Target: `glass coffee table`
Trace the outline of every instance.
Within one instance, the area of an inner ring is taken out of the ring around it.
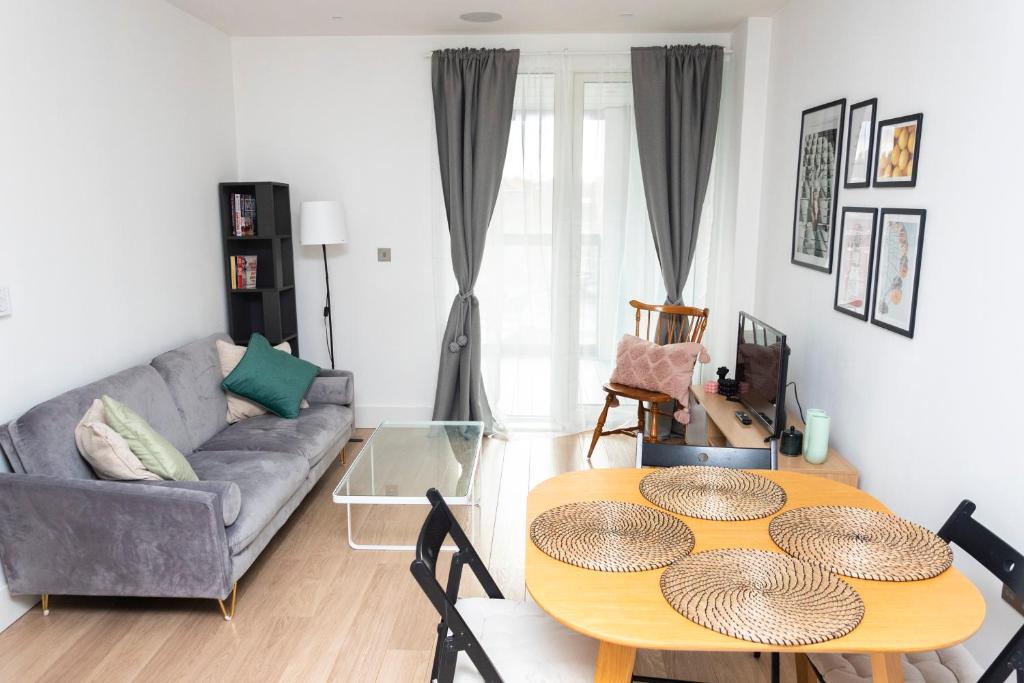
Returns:
[[[477,512],[475,478],[480,455],[483,432],[483,422],[421,422],[401,423],[384,421],[372,434],[345,473],[333,493],[333,502],[347,505],[348,542],[351,548],[369,550],[412,550],[429,506],[425,496],[428,489],[436,488],[449,506],[460,506],[462,510],[453,509],[453,513],[467,526],[471,539],[475,534]]]

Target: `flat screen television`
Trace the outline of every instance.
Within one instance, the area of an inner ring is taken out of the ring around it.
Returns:
[[[735,379],[738,383],[739,400],[748,410],[748,414],[767,428],[772,436],[779,437],[784,430],[787,417],[785,403],[789,349],[784,333],[744,312],[739,313]]]

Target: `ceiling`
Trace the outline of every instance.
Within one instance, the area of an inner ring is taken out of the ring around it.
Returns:
[[[172,4],[233,36],[402,35],[557,33],[637,33],[712,32],[729,31],[744,18],[751,16],[773,16],[788,0],[360,0],[166,0]],[[459,15],[475,11],[488,11],[501,13],[504,19],[493,23],[469,23],[459,19]]]

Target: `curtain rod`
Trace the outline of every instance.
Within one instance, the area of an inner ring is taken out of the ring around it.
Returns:
[[[575,51],[566,49],[558,51],[520,51],[520,56],[616,56],[618,55],[627,56],[631,55],[631,51]],[[723,48],[724,55],[732,55],[734,50],[727,48]],[[429,59],[432,57],[433,51],[426,53],[425,58]]]

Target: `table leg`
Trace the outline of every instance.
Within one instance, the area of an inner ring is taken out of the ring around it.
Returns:
[[[870,657],[872,668],[873,681],[876,683],[903,683],[904,680],[901,655],[897,653],[872,653]]]
[[[636,654],[636,648],[623,646],[607,642],[601,642],[598,651],[594,683],[629,683],[632,677]]]
[[[817,680],[815,672],[811,665],[810,661],[806,654],[800,653],[795,653],[795,661],[796,677],[797,683],[816,683]]]

